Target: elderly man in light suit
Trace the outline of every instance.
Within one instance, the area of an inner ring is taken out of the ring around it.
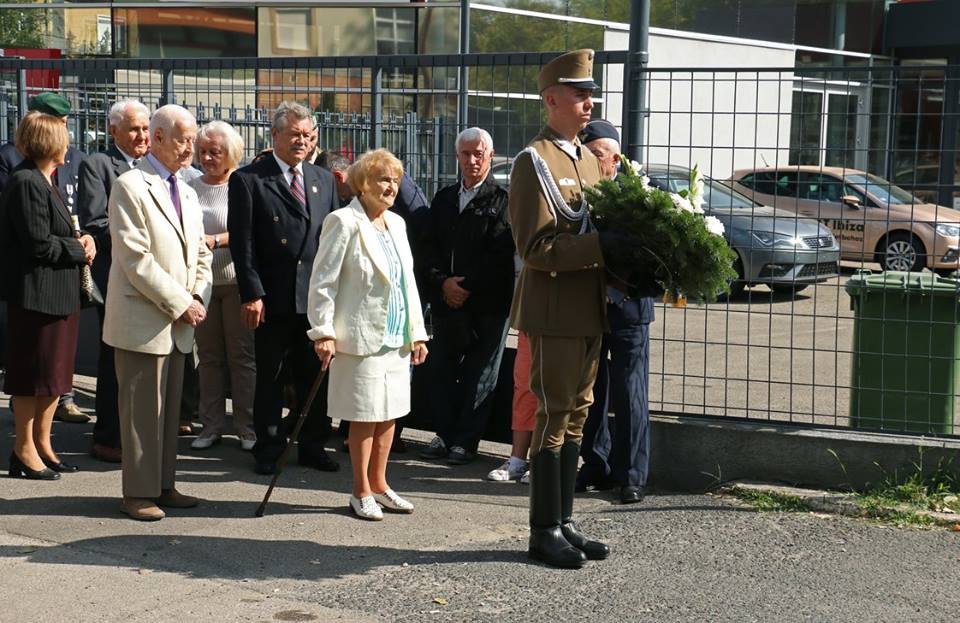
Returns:
[[[185,354],[192,351],[194,328],[204,320],[212,286],[211,268],[212,254],[204,243],[202,213],[195,191],[179,176],[181,169],[190,165],[197,128],[194,117],[182,107],[171,105],[160,107],[150,120],[151,151],[136,167],[117,178],[109,199],[109,226],[113,247],[102,340],[115,349],[117,378],[120,389],[118,398],[123,452],[122,463],[123,512],[138,520],[160,520],[166,515],[160,507],[185,508],[197,505],[197,500],[174,489],[177,435]]]

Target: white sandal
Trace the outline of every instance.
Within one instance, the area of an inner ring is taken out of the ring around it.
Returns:
[[[405,513],[412,513],[414,510],[414,505],[401,497],[392,489],[388,488],[382,493],[373,493],[373,499],[386,509],[394,512]]]
[[[373,521],[379,521],[383,519],[383,514],[373,496],[367,496],[360,498],[351,495],[349,502],[351,509],[355,515],[362,519]]]

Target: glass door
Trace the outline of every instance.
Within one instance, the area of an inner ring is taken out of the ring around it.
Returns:
[[[868,151],[865,147],[868,141],[869,127],[868,115],[860,114],[865,99],[859,87],[854,89],[794,90],[792,101],[789,164],[866,169]]]

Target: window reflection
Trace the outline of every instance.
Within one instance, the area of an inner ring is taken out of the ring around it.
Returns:
[[[256,56],[256,29],[254,9],[239,8],[233,9],[217,9],[161,7],[151,8],[114,9],[114,25],[117,31],[116,56],[121,57],[158,58]]]

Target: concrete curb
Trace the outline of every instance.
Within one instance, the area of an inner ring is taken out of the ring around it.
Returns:
[[[859,503],[855,494],[834,492],[755,482],[736,482],[720,489],[725,494],[736,496],[738,492],[764,493],[771,496],[799,500],[812,511],[862,518],[892,516],[899,513],[908,512],[930,519],[936,525],[950,527],[960,524],[960,513],[948,513],[925,510],[903,505],[873,509],[869,512]]]

